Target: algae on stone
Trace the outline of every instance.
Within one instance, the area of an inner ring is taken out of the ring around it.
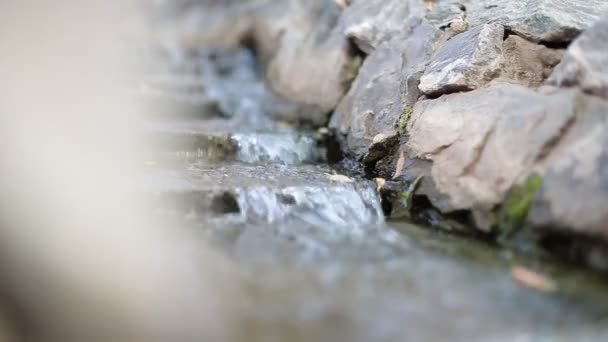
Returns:
[[[363,64],[364,60],[362,56],[358,55],[357,55],[348,63],[345,65],[343,75],[343,80],[342,78],[343,83],[348,84],[352,83],[356,78],[358,75],[360,69]]]
[[[531,206],[536,194],[543,182],[543,176],[539,175],[534,175],[529,178],[521,185],[513,188],[507,199],[502,206],[498,214],[497,231],[499,241],[508,241],[517,231],[521,229],[528,215]]]
[[[424,176],[420,176],[416,178],[416,179],[409,183],[405,183],[405,189],[399,192],[393,202],[393,208],[390,216],[393,219],[411,219],[412,198],[420,183],[423,177]]]
[[[409,105],[408,105],[404,107],[401,117],[400,117],[397,125],[398,131],[401,134],[405,133],[407,126],[408,123],[413,113],[413,106]]]

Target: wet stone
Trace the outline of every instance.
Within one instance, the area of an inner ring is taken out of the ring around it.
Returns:
[[[213,162],[222,161],[237,161],[249,164],[274,163],[288,165],[295,165],[320,161],[323,159],[316,139],[311,135],[295,133],[261,133],[213,134],[192,131],[176,132],[167,131],[151,133],[147,138],[155,146],[147,158],[171,161],[185,160],[193,161],[197,160]]]
[[[321,225],[328,224],[348,227],[354,224],[370,224],[383,222],[383,215],[373,182],[363,180],[346,183],[330,181],[331,170],[320,166],[284,166],[280,165],[252,166],[233,164],[206,166],[199,164],[191,164],[186,169],[156,168],[145,170],[142,180],[137,188],[155,202],[158,209],[178,215],[201,217],[211,213],[237,212],[237,206],[240,217],[247,222],[275,223],[289,219],[308,224]]]

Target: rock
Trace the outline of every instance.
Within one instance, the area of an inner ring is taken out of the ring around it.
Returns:
[[[504,63],[502,52],[504,29],[501,25],[493,24],[487,24],[458,35],[447,42],[439,49],[420,79],[420,90],[427,95],[437,95],[459,91],[476,89],[499,76]]]
[[[505,60],[505,69],[502,74],[502,77],[512,80],[520,84],[530,87],[538,87],[542,85],[553,69],[561,61],[563,54],[563,50],[549,48],[543,45],[535,44],[515,35],[511,35],[504,41],[503,48],[503,52]]]
[[[140,24],[138,35],[142,35],[158,44],[167,48],[176,47],[185,47],[191,49],[197,49],[203,46],[222,46],[228,48],[235,48],[240,46],[243,39],[252,29],[254,14],[254,0],[248,6],[244,6],[242,2],[236,1],[215,2],[207,1],[200,2],[184,1],[177,2],[155,2],[153,6],[149,6],[147,13],[148,18],[144,19],[145,23]]]
[[[392,135],[405,109],[419,99],[418,81],[426,61],[432,52],[433,42],[439,34],[432,26],[422,23],[408,39],[404,40],[398,39],[383,44],[374,51],[365,61],[356,80],[347,94],[340,103],[331,120],[330,127],[336,129],[343,141],[343,148],[351,155],[358,159],[362,158],[368,151],[374,137],[379,134]]]
[[[459,0],[443,0],[434,3],[430,11],[427,13],[426,18],[428,22],[440,29],[447,29],[454,21],[460,22],[465,21],[466,15],[466,9]]]
[[[372,164],[380,159],[389,153],[394,147],[398,145],[399,134],[395,131],[388,131],[385,133],[379,133],[373,138],[368,150],[363,159],[364,164]]]
[[[237,161],[248,164],[258,164],[273,163],[287,165],[297,165],[318,162],[322,160],[317,142],[312,136],[288,131],[280,133],[276,132],[270,133],[229,133],[205,132],[195,126],[191,128],[174,129],[168,124],[159,124],[163,129],[152,127],[147,134],[148,144],[154,151],[155,159],[165,159],[171,162],[183,160],[196,160],[205,162],[224,161]]]
[[[579,86],[586,92],[608,99],[608,16],[604,18],[584,33],[571,44],[562,62],[554,71],[549,80],[550,84],[561,86]]]
[[[354,41],[360,50],[369,55],[384,42],[388,41],[398,36],[407,37],[419,23],[426,11],[423,2],[416,0],[366,0],[364,1],[356,1],[344,11],[341,20],[341,25],[346,36]]]
[[[534,227],[595,238],[600,238],[608,242],[608,152],[605,147],[608,143],[608,102],[597,98],[579,95],[576,120],[565,133],[559,144],[548,158],[547,162],[548,168],[542,185],[531,208],[528,219]]]
[[[259,165],[226,164],[218,167],[209,167],[203,164],[194,163],[178,169],[163,167],[147,168],[135,185],[135,190],[142,194],[152,202],[156,214],[194,219],[208,219],[211,214],[219,215],[238,214],[243,221],[259,224],[268,223],[278,223],[282,226],[289,226],[288,222],[300,224],[319,224],[319,227],[345,227],[344,231],[352,233],[352,228],[357,225],[380,224],[385,220],[373,182],[332,174],[329,168],[317,165],[309,165],[294,167],[273,164]],[[230,221],[223,221],[224,225]]]
[[[567,0],[513,0],[509,1],[493,0],[449,0],[438,2],[427,16],[429,20],[439,27],[448,27],[453,20],[464,19],[473,27],[489,23],[501,24],[517,34],[533,42],[570,42],[581,32],[588,28],[599,19],[602,14],[608,11],[608,2],[601,0],[594,0],[582,2],[575,2]]]
[[[346,91],[353,77],[350,68],[354,57],[348,42],[338,29],[337,24],[341,9],[333,0],[325,0],[305,1],[297,1],[292,10],[297,13],[292,16],[293,23],[284,31],[280,41],[279,49],[268,65],[267,76],[268,81],[273,90],[291,101],[317,107],[317,112],[301,119],[306,119],[317,125],[322,125],[326,123],[328,113],[334,109]]]
[[[479,228],[488,229],[491,221],[481,222],[483,217],[504,200],[506,193],[516,184],[526,179],[538,159],[543,157],[576,115],[577,92],[552,89],[545,89],[540,93],[518,85],[503,83],[495,83],[489,86],[468,93],[452,94],[433,100],[422,101],[417,103],[407,128],[409,139],[403,146],[409,158],[433,161],[430,175],[440,196],[433,194],[429,198],[433,205],[445,213],[460,210],[473,210],[477,215]]]

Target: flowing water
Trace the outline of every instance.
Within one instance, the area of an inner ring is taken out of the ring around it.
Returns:
[[[257,70],[253,56],[246,49],[233,52],[219,50],[212,53],[167,54],[144,69],[145,80],[142,92],[151,106],[142,126],[153,147],[140,161],[145,166],[136,188],[153,202],[155,215],[173,220],[197,233],[203,241],[217,247],[234,265],[235,282],[247,292],[247,299],[235,315],[242,321],[236,334],[242,341],[472,341],[596,341],[608,336],[608,288],[595,276],[551,263],[527,259],[484,242],[449,235],[411,224],[386,222],[375,185],[371,180],[341,175],[326,163],[318,132],[300,131],[276,122],[266,115],[269,106],[284,106],[268,90]],[[526,287],[512,278],[511,269],[515,265],[523,265],[544,274],[556,283],[557,291],[545,292]]]

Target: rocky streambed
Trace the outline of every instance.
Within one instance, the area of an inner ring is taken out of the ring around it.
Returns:
[[[251,1],[183,1],[154,4],[139,25],[134,94],[143,106],[141,175],[133,188],[150,203],[153,215],[196,232],[204,246],[214,246],[229,259],[232,278],[244,296],[234,310],[234,340],[289,341],[309,340],[366,341],[426,340],[541,341],[601,340],[608,332],[605,276],[587,271],[581,265],[606,269],[607,177],[603,143],[607,136],[606,20],[600,18],[608,9],[604,1],[362,1]]]

